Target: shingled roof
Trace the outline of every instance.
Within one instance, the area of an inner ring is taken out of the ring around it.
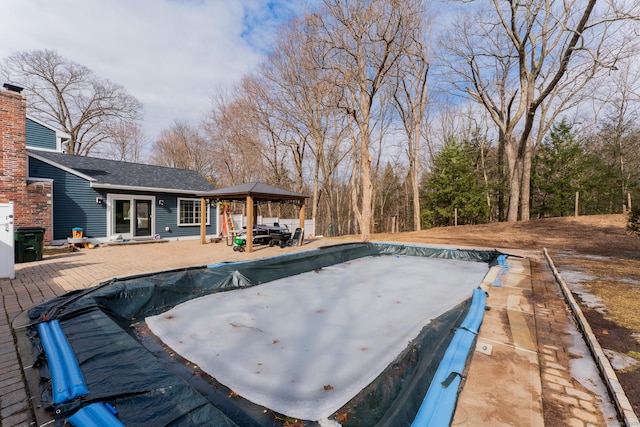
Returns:
[[[288,200],[300,201],[310,197],[305,195],[260,182],[251,182],[200,193],[199,196],[221,200],[244,200],[247,196],[251,196],[254,200],[283,201],[290,201]]]
[[[214,188],[202,175],[195,171],[97,158],[44,151],[34,151],[28,150],[28,155],[34,158],[88,180],[92,188],[105,188],[182,193],[196,193],[215,190]]]

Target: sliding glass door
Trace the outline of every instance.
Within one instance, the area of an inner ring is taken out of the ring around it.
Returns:
[[[137,196],[115,195],[108,195],[108,207],[109,211],[108,220],[108,233],[111,238],[117,238],[128,239],[140,237],[152,237],[154,230],[154,219],[153,221],[155,197],[149,196]]]
[[[135,225],[135,236],[138,237],[147,236],[151,236],[151,200],[136,200],[135,203],[136,222]]]

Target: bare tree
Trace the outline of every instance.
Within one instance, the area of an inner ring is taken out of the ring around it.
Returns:
[[[209,178],[215,180],[214,172],[212,167],[214,154],[209,145],[197,126],[185,121],[176,120],[170,128],[163,131],[158,140],[154,142],[152,149],[151,162],[157,165],[183,169],[195,170],[204,176]]]
[[[263,79],[255,75],[247,75],[241,80],[242,95],[241,100],[245,113],[249,115],[250,121],[257,135],[256,144],[257,149],[255,154],[262,157],[262,160],[266,166],[266,181],[274,185],[287,188],[292,186],[289,174],[291,158],[298,176],[302,174],[301,167],[303,156],[304,143],[299,144],[294,141],[295,130],[284,121],[277,106],[279,102],[276,96],[271,91],[272,87]]]
[[[137,123],[124,121],[111,124],[108,129],[109,139],[105,145],[101,147],[100,157],[108,158],[121,161],[135,162],[137,163],[143,160],[143,152],[148,142],[147,138],[141,126]]]
[[[631,4],[623,12],[613,0],[596,8],[596,0],[583,1],[577,0],[566,1],[540,0],[523,2],[515,0],[505,1],[492,0],[483,2],[475,16],[458,19],[455,36],[447,39],[448,49],[458,60],[451,63],[450,71],[467,82],[462,87],[472,99],[485,107],[498,128],[509,166],[509,200],[508,221],[517,221],[520,207],[520,219],[529,220],[529,190],[534,127],[538,123],[541,105],[552,107],[554,97],[559,95],[558,86],[570,78],[589,80],[599,71],[611,69],[624,53],[624,48],[632,45],[624,30],[624,22],[638,17],[637,5]],[[565,99],[572,94],[564,92]]]
[[[325,148],[331,141],[340,143],[340,137],[335,138],[330,134],[336,130],[340,131],[340,126],[344,120],[337,109],[331,108],[337,93],[336,88],[321,78],[324,52],[317,47],[316,36],[320,28],[315,15],[307,15],[302,19],[291,22],[280,32],[276,49],[263,66],[261,72],[271,85],[271,104],[274,109],[272,114],[282,121],[282,125],[291,129],[290,138],[283,142],[289,147],[295,167],[297,191],[304,191],[305,184],[311,177],[313,196],[311,214],[312,218],[316,219],[318,212],[320,193],[320,184],[323,179],[331,179],[332,170],[336,167],[332,160],[336,157],[325,158]],[[330,194],[334,189],[323,186]],[[306,155],[307,151],[311,151],[311,160]],[[310,168],[304,166],[311,162]]]
[[[358,222],[362,240],[369,241],[371,232],[373,211],[373,185],[371,173],[372,152],[371,147],[375,117],[379,110],[380,94],[387,85],[394,84],[391,71],[404,54],[411,39],[406,26],[414,20],[416,1],[400,2],[396,0],[325,0],[323,14],[318,16],[322,30],[318,38],[319,47],[325,52],[322,65],[324,77],[341,90],[341,97],[335,105],[348,115],[352,126],[353,155],[355,156],[352,173],[352,200],[355,216]]]
[[[397,64],[397,88],[394,92],[395,105],[401,119],[407,138],[407,146],[406,150],[409,166],[409,182],[411,189],[413,212],[413,229],[418,232],[421,228],[421,222],[419,189],[421,141],[423,137],[422,131],[426,114],[428,85],[427,81],[430,65],[428,54],[426,35],[426,25],[416,22],[411,25],[407,30],[414,31],[411,38],[404,56]],[[425,17],[416,12],[413,17],[423,22],[425,21]]]
[[[292,22],[280,32],[276,48],[259,69],[259,73],[246,75],[232,91],[218,91],[204,126],[218,153],[216,158],[221,170],[226,170],[236,183],[247,179],[246,172],[270,183],[303,192],[309,191],[311,180],[313,190],[312,217],[316,219],[321,199],[325,201],[326,210],[321,222],[326,225],[339,223],[339,210],[347,205],[339,198],[343,193],[340,180],[345,156],[351,151],[344,145],[345,117],[343,112],[335,107],[335,98],[339,92],[334,84],[323,77],[322,65],[325,53],[314,36],[323,29],[318,24],[317,15],[309,15],[299,21]]]
[[[640,154],[640,149],[638,145],[638,132],[637,118],[640,111],[640,73],[634,63],[636,58],[630,61],[619,62],[616,70],[607,80],[602,82],[601,100],[604,104],[605,116],[601,123],[601,130],[600,134],[603,146],[607,147],[611,157],[615,159],[617,166],[623,213],[632,207],[627,205],[628,201],[629,185],[633,176],[638,174],[638,161]]]
[[[210,142],[213,158],[213,167],[218,172],[217,183],[222,186],[228,186],[248,182],[265,179],[266,166],[262,163],[261,144],[245,99],[242,89],[239,85],[232,90],[225,91],[219,88],[212,98],[212,108],[203,121],[203,128],[207,138]]]
[[[70,137],[66,149],[69,154],[88,155],[95,146],[109,139],[111,126],[119,121],[136,122],[141,118],[142,104],[121,86],[108,80],[99,78],[88,68],[64,58],[53,50],[36,50],[15,53],[3,61],[2,70],[5,78],[24,87],[27,95],[29,113],[35,117],[68,133]]]

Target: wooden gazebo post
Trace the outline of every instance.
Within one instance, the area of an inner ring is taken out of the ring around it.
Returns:
[[[200,218],[200,243],[205,245],[206,241],[206,205],[207,201],[205,197],[201,197],[201,204],[200,209],[201,207]]]
[[[304,234],[305,214],[305,201],[303,198],[300,203],[299,218],[299,226],[303,231],[302,235],[300,239],[300,244],[302,245],[304,241]]]
[[[247,193],[246,200],[246,207],[247,211],[246,215],[247,219],[246,232],[246,252],[253,252],[253,234],[254,218],[254,214],[253,197]]]

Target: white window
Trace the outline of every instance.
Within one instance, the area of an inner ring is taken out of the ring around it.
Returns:
[[[178,225],[185,226],[200,225],[201,199],[184,199],[178,198]],[[209,206],[207,203],[206,208],[207,209],[206,216],[206,224],[210,225],[210,213]]]

